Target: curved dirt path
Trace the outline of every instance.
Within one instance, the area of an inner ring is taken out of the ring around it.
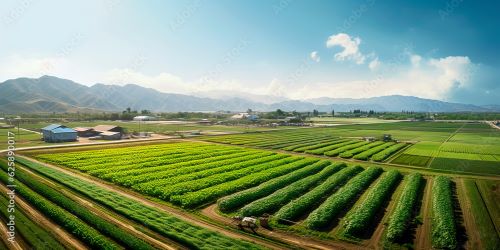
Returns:
[[[37,223],[41,226],[46,229],[50,228],[51,230],[57,238],[70,246],[75,249],[89,249],[80,241],[60,227],[56,224],[49,220],[42,214],[18,196],[15,196],[16,207],[22,209],[25,213],[25,215],[29,217],[32,221]],[[9,190],[4,186],[0,184],[0,192],[6,192]]]
[[[331,249],[365,249],[361,246],[337,241],[324,241],[316,240],[297,235],[291,235],[287,233],[277,230],[272,231],[261,227],[257,231],[258,234],[277,240],[283,241],[292,245],[297,246],[301,248],[308,249],[322,249],[326,250]],[[230,226],[235,227],[234,223],[230,218],[220,215],[217,211],[217,204],[213,204],[201,210],[202,214],[220,223]]]
[[[430,215],[431,205],[431,194],[433,179],[431,178],[427,178],[427,182],[425,186],[424,194],[422,203],[421,207],[421,211],[420,215],[422,216],[423,224],[418,226],[416,233],[415,249],[431,249],[431,244],[432,246],[430,235],[431,237],[431,223],[432,223]]]
[[[130,190],[110,184],[104,182],[104,181],[97,178],[85,175],[74,170],[71,170],[45,163],[29,157],[23,156],[25,158],[49,168],[51,168],[91,183],[103,188],[121,195],[128,198],[138,201],[147,206],[153,207],[169,213],[170,214],[187,222],[210,230],[218,232],[228,237],[234,238],[247,241],[253,243],[272,249],[288,249],[282,245],[247,235],[235,232],[222,227],[202,220],[193,215],[175,208],[149,200],[142,195]]]

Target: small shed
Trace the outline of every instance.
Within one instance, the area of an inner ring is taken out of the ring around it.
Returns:
[[[122,127],[113,125],[100,125],[96,126],[92,129],[99,133],[108,132],[116,132],[120,133],[120,135],[124,133],[124,129]]]
[[[108,132],[103,132],[100,134],[101,138],[101,139],[108,140],[117,140],[121,139],[121,133],[119,132],[112,132],[106,131]]]
[[[77,131],[74,130],[63,125],[56,124],[52,124],[50,125],[45,127],[41,129],[43,137],[44,142],[59,142],[76,141],[77,139]]]
[[[92,128],[82,127],[75,127],[74,130],[77,131],[78,136],[83,137],[90,137],[98,135],[99,133]]]

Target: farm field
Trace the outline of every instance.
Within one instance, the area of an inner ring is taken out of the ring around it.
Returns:
[[[375,118],[353,118],[333,117],[314,117],[307,119],[310,121],[315,123],[316,124],[336,124],[334,125],[343,124],[366,124],[383,123],[387,123],[398,122],[398,120],[387,120]]]
[[[15,143],[17,147],[23,147],[38,146],[46,144],[46,143],[41,140],[41,135],[37,133],[29,131],[24,130],[20,130],[14,129],[0,129],[0,144],[3,145],[7,145],[8,139],[8,132],[10,131],[14,133],[15,135]]]
[[[271,132],[208,137],[201,138],[203,140],[213,142],[262,148],[275,149],[317,155],[323,155],[332,157],[351,158],[359,160],[367,160],[382,161],[407,145],[404,143],[398,143],[378,141],[369,142],[356,138],[347,138],[336,136],[331,133],[333,129],[325,128],[314,129],[310,128],[307,129],[275,131]]]
[[[235,215],[260,217],[270,216],[270,227],[288,237],[305,236],[320,243],[343,242],[348,245],[370,248],[383,244],[398,247],[424,244],[425,248],[447,246],[472,246],[478,242],[484,246],[494,246],[497,242],[490,235],[499,235],[494,216],[498,214],[498,191],[492,194],[491,190],[497,190],[498,180],[467,179],[463,177],[452,178],[434,174],[422,176],[417,170],[403,172],[384,165],[347,163],[316,156],[300,156],[254,148],[200,142],[186,141],[159,144],[120,146],[99,149],[85,148],[25,152],[27,156],[87,175],[92,176],[107,183],[112,183],[147,197],[195,212],[200,211],[207,217],[217,221],[213,214],[204,214],[207,207],[214,207],[228,219]],[[115,213],[137,222],[146,211],[130,205],[121,208],[130,201],[103,190],[56,170],[28,160],[19,159],[24,168],[82,194],[85,198],[109,208]],[[457,217],[456,208],[462,215],[484,211],[477,223],[463,222]],[[151,221],[144,224],[147,228],[162,235],[151,216]],[[348,138],[346,145],[366,146],[374,142],[354,141]],[[470,235],[476,231],[480,232],[478,237],[469,237],[468,243],[462,240],[461,232]],[[456,229],[446,229],[449,235],[434,235],[430,231],[443,231],[442,225]],[[430,240],[424,243],[418,242],[416,238],[422,231]],[[172,238],[169,234],[163,233],[165,237],[182,245],[187,243]],[[459,224],[451,226],[436,220],[449,221]],[[454,186],[458,188],[466,187],[467,192],[455,191]],[[476,189],[472,189],[468,180],[478,184]],[[480,223],[489,219],[491,223],[484,226]],[[421,196],[425,187],[429,196]],[[101,198],[92,200],[98,192]],[[385,144],[380,142],[372,148]],[[261,231],[265,237],[267,231]]]
[[[202,249],[226,248],[237,249],[260,249],[260,247],[251,243],[230,238],[219,233],[191,224],[168,213],[149,206],[130,198],[105,189],[95,184],[53,169],[45,168],[34,162],[20,159],[18,164],[22,167],[17,169],[17,177],[20,182],[16,188],[23,199],[41,213],[55,222],[72,237],[82,245],[98,249],[166,249],[191,248]],[[129,225],[136,225],[141,231],[133,230],[116,221],[110,222],[112,217],[106,218],[105,214],[113,214],[113,217],[122,217],[129,221]],[[88,203],[95,204],[87,208],[82,208],[80,204],[84,200]],[[96,206],[104,209],[100,212],[86,210]],[[159,235],[153,241],[148,234]],[[2,170],[6,171],[6,165],[1,161]],[[66,192],[61,192],[60,186],[65,187]],[[6,181],[5,174],[2,174],[2,182]],[[63,244],[65,239],[61,239]],[[55,187],[59,187],[56,191]]]
[[[300,129],[296,131],[273,131],[247,134],[201,137],[202,140],[221,143],[280,150],[362,160],[385,162],[405,166],[428,168],[441,171],[496,175],[500,174],[500,131],[492,128],[488,124],[455,122],[397,122],[393,123],[349,125],[330,127]],[[384,134],[388,134],[400,142],[393,146],[388,142],[384,144],[378,144]],[[367,137],[373,137],[379,140],[364,145],[360,140]],[[353,143],[360,142],[359,148]],[[335,144],[342,145],[338,150]]]
[[[475,173],[492,174],[496,175],[500,174],[500,131],[496,130],[485,124],[464,124],[442,142],[422,141],[417,143],[403,152],[400,156],[392,160],[391,163],[432,168],[433,169],[460,172],[468,172]]]

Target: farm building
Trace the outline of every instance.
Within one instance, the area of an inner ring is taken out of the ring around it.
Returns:
[[[52,124],[48,126],[41,129],[43,136],[43,140],[46,142],[57,142],[76,141],[77,139],[77,131],[74,130],[63,125],[56,124]]]
[[[124,129],[122,127],[113,125],[98,125],[93,128],[93,130],[99,133],[108,132],[116,132],[120,133],[120,135],[124,133]]]
[[[153,121],[157,120],[157,118],[152,116],[137,116],[132,119],[135,121]]]
[[[90,137],[95,136],[99,134],[100,133],[96,131],[92,128],[82,127],[76,127],[73,129],[77,132],[78,136],[83,137]]]
[[[100,133],[101,139],[108,140],[117,140],[121,139],[121,133],[119,132],[113,132],[108,131]]]

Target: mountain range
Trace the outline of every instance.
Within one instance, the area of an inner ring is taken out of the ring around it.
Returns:
[[[281,97],[248,94],[244,93],[223,91],[200,92],[189,95],[166,93],[132,84],[122,86],[101,84],[99,83],[89,87],[70,80],[58,78],[53,76],[43,76],[39,78],[21,78],[13,79],[0,83],[0,113],[70,112],[122,111],[128,107],[138,110],[146,109],[157,112],[199,111],[216,111],[220,110],[233,111],[245,111],[249,108],[258,111],[269,111],[279,109],[290,111],[311,111],[315,109],[329,113],[332,109],[342,112],[356,109],[382,111],[399,111],[403,110],[421,112],[460,112],[464,111],[483,112],[500,111],[500,105],[479,106],[470,104],[453,103],[408,96],[394,95],[359,99],[343,98],[330,98],[326,97],[306,100],[292,100]]]

